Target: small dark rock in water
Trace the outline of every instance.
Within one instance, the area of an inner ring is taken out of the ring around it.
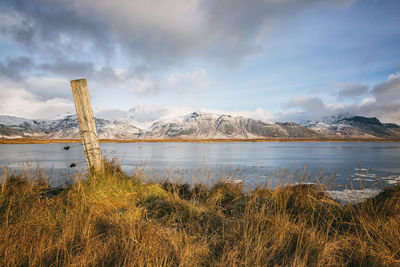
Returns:
[[[71,163],[69,167],[71,168],[76,167],[76,164],[75,163]]]
[[[70,146],[66,146],[65,145],[64,150],[69,150],[70,148]]]

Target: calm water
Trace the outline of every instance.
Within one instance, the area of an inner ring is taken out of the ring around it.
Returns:
[[[204,180],[210,181],[211,177],[227,177],[235,180],[239,180],[252,187],[262,183],[275,184],[281,182],[277,177],[276,170],[281,169],[286,169],[291,180],[299,180],[304,168],[311,177],[319,177],[325,182],[329,180],[331,188],[338,189],[352,186],[356,189],[361,184],[365,187],[381,187],[389,184],[393,184],[400,179],[400,143],[347,143],[341,142],[319,143],[284,143],[280,142],[254,143],[234,143],[141,143],[119,144],[100,144],[103,151],[108,158],[117,158],[122,164],[124,170],[130,172],[139,166],[144,166],[151,179],[177,179],[190,182]],[[51,177],[53,185],[61,184],[71,179],[70,177],[75,171],[80,170],[86,166],[82,148],[80,144],[22,144],[20,145],[0,145],[0,166],[7,166],[12,171],[29,161],[30,166],[39,166],[47,171]],[[77,164],[75,168],[69,168],[71,163]],[[71,147],[68,151],[64,150],[65,145]]]

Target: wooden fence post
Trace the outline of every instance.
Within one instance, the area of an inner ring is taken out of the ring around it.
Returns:
[[[89,169],[93,169],[96,171],[102,170],[102,163],[101,152],[97,134],[92,108],[88,88],[86,79],[80,79],[76,80],[72,80],[71,84],[79,126],[80,130],[80,134],[82,138],[87,164]]]

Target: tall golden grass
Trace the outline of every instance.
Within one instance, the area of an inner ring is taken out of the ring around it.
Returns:
[[[214,186],[198,185],[193,186],[171,183],[143,183],[143,173],[138,172],[130,176],[126,175],[115,162],[106,162],[103,172],[90,175],[87,180],[77,179],[75,185],[62,189],[53,188],[39,175],[35,181],[23,175],[8,175],[1,184],[0,203],[0,266],[7,266],[393,266],[400,265],[400,184],[385,190],[375,197],[359,203],[343,205],[329,198],[321,187],[313,185],[303,185],[279,187],[272,190],[262,186],[247,192],[240,184],[218,183]]]

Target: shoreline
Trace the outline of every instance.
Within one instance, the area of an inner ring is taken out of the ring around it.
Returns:
[[[164,263],[168,266],[186,265],[191,266],[267,266],[279,264],[283,266],[397,266],[400,261],[398,253],[400,228],[398,200],[400,185],[396,185],[378,192],[362,191],[333,192],[333,197],[322,184],[297,184],[271,188],[265,185],[245,191],[240,183],[220,183],[209,185],[201,182],[196,186],[190,187],[178,181],[148,182],[146,173],[139,172],[133,176],[126,174],[118,163],[105,161],[103,171],[91,175],[83,182],[79,173],[75,176],[77,182],[64,188],[53,187],[43,179],[30,180],[29,174],[9,175],[0,184],[0,206],[4,211],[0,219],[1,255],[10,255],[0,258],[0,266],[55,266],[76,263],[83,265],[108,266],[141,265],[158,266]],[[276,178],[284,181],[291,177],[285,172],[280,172]],[[348,202],[334,200],[339,195],[347,198]],[[32,171],[33,178],[39,178],[41,173]],[[362,197],[356,202],[353,197]]]
[[[241,142],[400,142],[400,139],[390,139],[368,138],[341,138],[333,139],[325,138],[327,139],[321,138],[316,139],[310,138],[272,138],[268,139],[260,138],[258,139],[125,139],[99,139],[99,143],[175,143],[180,143],[178,142],[187,143],[218,143]],[[63,143],[82,143],[81,139],[36,139],[24,138],[10,139],[0,138],[0,144],[40,144]]]

